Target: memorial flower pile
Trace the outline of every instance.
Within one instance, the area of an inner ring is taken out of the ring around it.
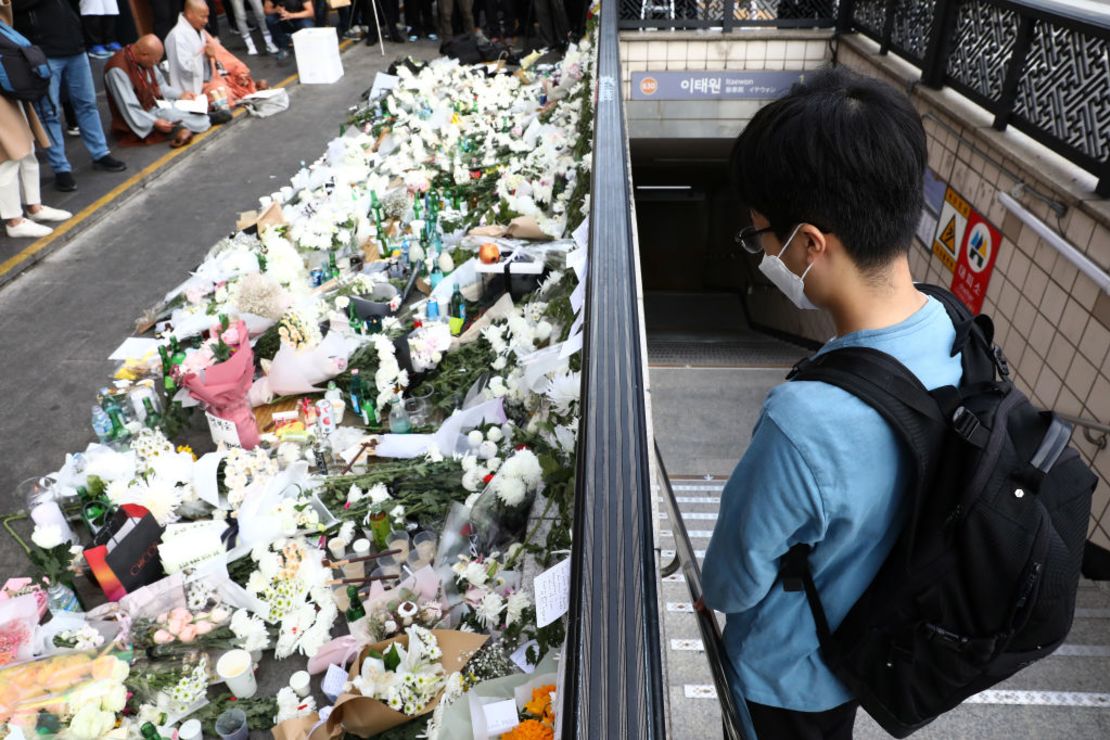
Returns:
[[[509,654],[527,649],[531,664],[558,651],[564,637],[561,619],[539,630],[531,583],[539,572],[566,557],[573,505],[574,445],[579,416],[581,317],[571,298],[584,272],[586,249],[579,228],[588,209],[594,57],[592,31],[557,64],[495,73],[446,59],[399,65],[393,89],[359,104],[323,155],[241,217],[236,232],[214,246],[188,277],[136,323],[158,343],[122,363],[116,383],[98,396],[97,441],[67,459],[36,504],[54,506],[36,521],[27,549],[48,586],[72,584],[85,603],[51,591],[50,608],[88,611],[88,624],[116,624],[109,636],[80,622],[51,633],[49,649],[69,651],[0,669],[0,730],[47,737],[134,737],[148,720],[166,737],[189,715],[202,720],[206,737],[225,708],[241,708],[255,729],[303,739],[318,722],[366,737],[402,724],[436,738],[442,711],[483,681],[524,673]],[[339,697],[284,688],[251,694],[219,659],[244,650],[247,673],[340,670],[348,676]],[[31,617],[0,621],[0,664],[28,658],[18,652],[35,643],[37,602]],[[550,692],[534,698],[527,720],[550,726]]]

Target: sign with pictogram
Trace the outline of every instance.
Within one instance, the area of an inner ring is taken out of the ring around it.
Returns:
[[[951,286],[952,292],[966,304],[973,313],[979,314],[1002,242],[1002,234],[978,212],[973,210],[969,214],[964,238],[961,244]]]
[[[937,222],[932,247],[933,253],[949,271],[955,272],[960,246],[963,241],[971,211],[971,205],[950,187],[946,188],[944,201]]]

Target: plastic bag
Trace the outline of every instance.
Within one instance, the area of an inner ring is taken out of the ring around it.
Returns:
[[[34,594],[27,594],[0,602],[0,666],[27,660],[33,656],[35,644],[35,631],[39,621],[38,603]]]

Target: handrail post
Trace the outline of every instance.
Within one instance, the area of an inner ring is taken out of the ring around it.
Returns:
[[[1026,60],[1033,41],[1036,20],[1027,15],[1022,15],[1008,65],[1007,72],[995,110],[994,129],[1001,131],[1007,127],[1015,103],[1020,80],[1025,68]]]
[[[725,33],[731,33],[735,23],[735,0],[724,0],[723,5],[722,31]]]
[[[839,5],[835,29],[837,35],[845,34],[851,32],[853,28],[853,21],[855,9],[855,0],[842,0]]]
[[[884,55],[888,54],[893,29],[895,13],[897,6],[897,0],[887,0],[885,5],[884,20],[880,34],[880,45],[879,54]]]
[[[934,9],[934,16],[922,62],[921,84],[931,88],[938,89],[943,86],[947,68],[948,59],[951,52],[954,33],[960,5],[959,0],[937,0]]]

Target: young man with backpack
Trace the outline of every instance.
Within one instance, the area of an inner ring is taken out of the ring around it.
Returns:
[[[748,448],[724,489],[718,520],[703,563],[704,606],[726,613],[724,637],[732,686],[747,705],[759,738],[850,738],[858,705],[899,738],[1055,648],[1069,629],[1094,478],[1067,446],[1070,428],[1033,409],[1009,381],[1004,357],[992,351],[990,320],[972,317],[947,294],[913,284],[907,257],[922,209],[926,140],[919,116],[905,95],[880,81],[836,68],[816,73],[759,111],[735,143],[730,167],[741,198],[751,209],[752,225],[737,236],[749,253],[763,255],[758,269],[800,309],[825,309],[837,334],[767,397]]]
[[[81,18],[68,0],[12,0],[15,28],[47,55],[51,76],[48,96],[36,105],[52,144],[47,151],[47,157],[55,176],[55,188],[64,192],[76,190],[77,185],[65,153],[60,92],[63,85],[76,112],[81,138],[93,161],[94,168],[111,172],[123,172],[127,164],[111,156],[100,119],[91,68],[85,49]]]

